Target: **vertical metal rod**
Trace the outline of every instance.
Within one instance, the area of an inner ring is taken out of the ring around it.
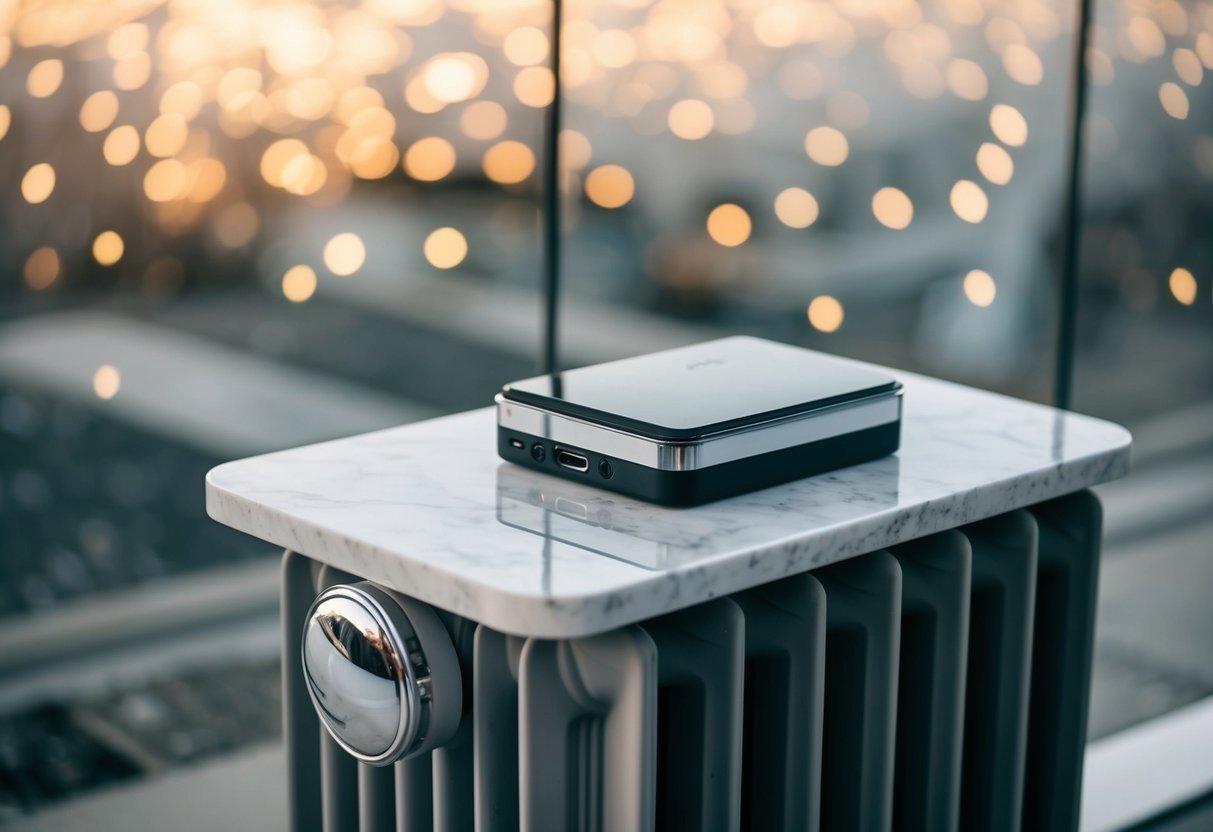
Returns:
[[[542,374],[551,375],[558,371],[558,317],[561,241],[559,136],[561,125],[562,90],[560,76],[561,34],[563,15],[563,0],[552,0],[552,13],[550,67],[553,75],[553,97],[545,111],[544,140],[544,166],[542,200],[543,232],[543,271],[545,294]]]
[[[1079,269],[1081,261],[1081,241],[1082,151],[1088,89],[1086,59],[1091,21],[1092,0],[1076,0],[1078,7],[1071,81],[1066,201],[1060,269],[1054,398],[1054,406],[1070,410],[1071,402],[1077,319]]]
[[[375,767],[359,763],[358,770],[359,832],[396,832],[396,821],[394,771],[392,767]]]
[[[394,767],[395,777],[395,798],[397,817],[396,828],[397,832],[414,832],[433,829],[432,753],[396,763]]]
[[[359,809],[358,762],[337,744],[325,728],[321,727],[317,732],[320,738],[320,765],[322,785],[322,808],[321,815],[323,832],[347,832],[358,829]]]
[[[434,832],[455,832],[472,829],[474,825],[473,757],[472,729],[471,720],[465,718],[453,740],[432,751],[433,827]]]

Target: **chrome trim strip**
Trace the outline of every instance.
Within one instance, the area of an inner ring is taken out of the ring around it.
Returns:
[[[507,399],[500,392],[496,397],[498,426],[666,472],[697,470],[757,455],[895,422],[901,417],[902,397],[899,391],[795,416],[772,420],[709,436],[693,442],[662,442],[569,416],[554,414],[536,407]]]

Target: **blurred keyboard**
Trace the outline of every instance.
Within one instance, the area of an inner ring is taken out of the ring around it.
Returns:
[[[164,771],[281,736],[279,661],[267,658],[194,668],[169,676],[80,700],[46,704],[0,716],[0,823],[104,786]]]
[[[0,615],[7,617],[24,610],[43,610],[74,599],[145,583],[164,577],[276,553],[273,547],[215,524],[205,515],[201,488],[206,470],[223,460],[110,418],[91,408],[58,398],[0,387],[0,588]]]

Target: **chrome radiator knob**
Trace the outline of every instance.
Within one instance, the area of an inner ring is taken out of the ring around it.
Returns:
[[[323,724],[341,747],[364,763],[383,766],[428,751],[450,739],[458,727],[462,709],[462,684],[457,656],[449,634],[432,608],[414,599],[396,595],[367,582],[333,586],[323,591],[312,604],[303,629],[302,661],[309,694]]]

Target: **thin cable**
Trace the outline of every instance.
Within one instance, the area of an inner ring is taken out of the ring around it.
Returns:
[[[561,263],[561,224],[559,190],[560,165],[559,142],[562,96],[560,73],[561,35],[563,14],[562,0],[552,0],[552,12],[550,66],[553,78],[553,98],[545,110],[543,187],[541,199],[543,246],[544,312],[542,355],[542,373],[554,376],[558,371],[558,316]]]
[[[1068,150],[1066,203],[1058,290],[1058,321],[1053,406],[1068,410],[1071,406],[1078,305],[1078,285],[1081,260],[1082,177],[1083,141],[1088,89],[1088,77],[1086,59],[1093,0],[1078,0],[1078,17],[1072,71],[1069,121],[1070,143]]]

